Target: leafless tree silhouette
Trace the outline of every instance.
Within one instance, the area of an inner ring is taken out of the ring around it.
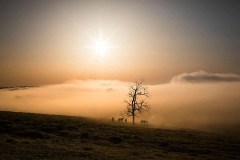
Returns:
[[[141,115],[144,111],[148,111],[150,110],[150,106],[147,101],[149,98],[148,88],[144,87],[143,85],[143,81],[139,81],[141,82],[135,82],[131,84],[129,84],[129,87],[128,98],[124,101],[126,104],[127,105],[126,108],[122,113],[123,116],[127,116],[128,117],[132,116],[132,122],[134,125],[135,121],[135,117]]]

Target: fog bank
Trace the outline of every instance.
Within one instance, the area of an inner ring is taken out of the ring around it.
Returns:
[[[147,85],[148,89],[149,87],[151,111],[148,113],[143,114],[142,119],[147,119],[149,123],[158,127],[202,128],[206,127],[221,126],[239,126],[240,122],[240,103],[239,99],[240,95],[240,82],[202,83],[184,83],[173,81],[171,83],[155,85]],[[99,118],[103,118],[120,117],[120,112],[125,109],[124,99],[127,98],[128,87],[128,83],[119,81],[103,80],[88,80],[84,81],[74,80],[65,83],[32,88],[2,89],[0,91],[0,110],[55,114],[81,116]]]

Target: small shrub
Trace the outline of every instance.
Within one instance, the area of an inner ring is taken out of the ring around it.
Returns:
[[[10,138],[6,140],[8,143],[12,144],[16,144],[18,142],[14,139]]]
[[[88,139],[89,138],[89,134],[84,132],[84,133],[81,134],[81,138],[84,139]]]
[[[110,137],[110,142],[114,144],[118,144],[124,141],[119,137]]]

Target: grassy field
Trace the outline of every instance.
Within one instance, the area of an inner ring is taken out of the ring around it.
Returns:
[[[235,159],[240,159],[240,136],[236,134],[211,133],[189,130],[177,130],[159,129],[147,127],[113,124],[110,122],[105,122],[87,118],[60,116],[47,115],[24,113],[4,112],[0,112],[0,160],[17,159],[25,160],[32,159],[55,159],[60,160],[73,159],[138,159],[158,159],[162,160],[167,159],[205,159],[209,160],[214,159],[218,160]]]

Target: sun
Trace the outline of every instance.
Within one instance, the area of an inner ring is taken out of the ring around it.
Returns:
[[[96,53],[101,54],[102,54],[106,53],[109,47],[108,43],[106,41],[102,40],[99,40],[95,42],[94,48],[96,52]]]

